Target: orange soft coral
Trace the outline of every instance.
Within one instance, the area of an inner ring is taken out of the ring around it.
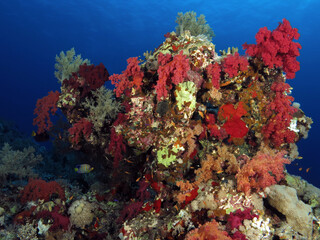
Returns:
[[[237,182],[237,187],[238,191],[242,191],[249,195],[252,189],[257,190],[255,191],[260,191],[267,187],[275,184],[284,178],[284,164],[288,164],[291,162],[284,157],[287,151],[283,151],[276,153],[267,154],[259,151],[256,156],[243,167],[236,176]]]
[[[218,228],[219,224],[214,220],[212,222],[208,222],[198,228],[191,231],[187,234],[185,239],[190,240],[209,240],[207,239],[214,240],[229,240],[233,239],[229,237],[227,232],[219,230]]]

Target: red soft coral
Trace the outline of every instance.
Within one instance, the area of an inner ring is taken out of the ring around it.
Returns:
[[[296,28],[292,28],[288,20],[283,19],[283,23],[279,23],[279,26],[274,30],[272,32],[265,27],[260,29],[256,36],[256,40],[257,44],[243,44],[243,48],[246,49],[246,54],[247,54],[253,57],[257,57],[262,58],[263,62],[270,68],[277,67],[282,67],[287,74],[287,78],[291,79],[295,77],[295,73],[300,69],[300,64],[295,58],[300,55],[299,50],[301,46],[298,42],[293,42],[293,38],[297,40],[300,36]]]
[[[237,228],[238,229],[240,225],[242,225],[244,219],[252,220],[254,217],[258,217],[259,216],[255,214],[251,214],[251,210],[250,208],[246,208],[246,209],[242,211],[241,209],[236,210],[235,212],[231,212],[228,218],[228,223],[231,230],[232,230],[235,228]]]
[[[116,132],[114,128],[111,129],[110,142],[108,148],[109,153],[111,153],[114,157],[113,165],[114,169],[118,168],[120,160],[122,160],[123,156],[123,153],[126,152],[126,145],[124,144],[124,140],[122,135],[117,133]]]
[[[112,84],[116,86],[115,87],[114,92],[115,92],[117,97],[120,97],[123,93],[127,89],[131,90],[131,88],[135,88],[136,90],[140,90],[141,87],[144,74],[141,69],[139,65],[139,61],[137,57],[132,57],[127,60],[128,64],[126,70],[121,73],[123,74],[113,74],[110,78]]]
[[[227,73],[230,78],[237,76],[239,71],[245,71],[248,67],[249,64],[246,57],[241,57],[237,51],[234,55],[229,54],[223,61],[222,63],[223,69],[224,72]]]
[[[48,219],[49,218],[53,220],[53,222],[49,229],[51,231],[59,230],[64,229],[62,230],[68,231],[70,228],[70,221],[68,217],[66,216],[61,215],[58,211],[58,209],[53,209],[55,210],[51,211],[44,210],[36,214],[37,219],[44,218],[44,219]]]
[[[222,140],[228,137],[228,134],[225,129],[220,127],[216,124],[215,115],[210,113],[208,115],[207,113],[205,120],[206,124],[204,126],[204,131],[208,130],[209,130],[210,134],[210,136],[214,136],[216,138],[220,140]],[[203,132],[203,134],[202,135],[206,133],[207,132]],[[201,136],[200,138],[204,137],[205,136]]]
[[[57,103],[59,99],[60,93],[57,91],[54,92],[50,90],[49,95],[37,100],[36,107],[33,114],[38,115],[34,118],[33,123],[33,125],[37,125],[38,127],[37,133],[39,134],[43,133],[48,130],[50,130],[53,125],[53,124],[50,119],[50,114],[54,115],[56,113],[57,109]]]
[[[78,145],[80,142],[82,137],[83,137],[88,140],[92,132],[93,125],[91,122],[84,118],[83,118],[78,121],[79,122],[74,123],[72,127],[68,129],[68,131],[70,135],[70,141],[73,143],[71,144]]]
[[[184,78],[187,77],[187,73],[190,69],[189,60],[186,55],[183,55],[183,51],[179,51],[181,52],[173,57],[172,61],[170,61],[172,55],[168,54],[164,55],[165,54],[160,53],[158,57],[158,61],[159,65],[158,72],[159,77],[157,83],[155,87],[157,94],[157,100],[160,101],[162,97],[166,98],[168,95],[168,90],[171,90],[172,86],[172,83],[176,85],[184,81]]]
[[[237,187],[238,191],[242,191],[249,195],[252,189],[257,191],[261,191],[267,187],[275,184],[284,178],[284,164],[288,164],[291,162],[283,156],[287,153],[284,150],[275,154],[273,153],[267,154],[262,152],[258,152],[256,156],[250,161],[244,165],[236,176],[237,182]]]
[[[49,201],[52,195],[57,195],[61,200],[65,200],[65,194],[64,190],[57,182],[53,181],[49,182],[45,182],[44,180],[38,179],[30,179],[28,183],[24,188],[22,191],[21,202],[24,203],[31,201],[36,201],[42,199],[40,200]]]
[[[241,117],[247,113],[247,112],[244,107],[244,103],[243,102],[239,102],[237,108],[232,104],[226,104],[221,107],[220,107],[218,115],[220,116],[218,117],[226,120],[226,121],[223,126],[223,127],[230,136],[230,141],[234,138],[242,138],[246,136],[248,131],[248,129],[244,121],[241,120]]]
[[[211,80],[213,87],[216,87],[214,88],[219,89],[220,87],[220,77],[221,67],[218,62],[211,64],[210,64],[206,67],[206,71],[208,76]]]
[[[293,117],[292,115],[298,110],[290,105],[293,101],[293,97],[286,95],[290,90],[290,85],[286,83],[282,82],[274,82],[271,87],[271,89],[275,94],[273,101],[268,105],[265,112],[266,116],[270,118],[268,122],[262,129],[263,134],[266,139],[270,139],[273,144],[277,147],[284,143],[294,143],[296,136],[297,136],[295,132],[289,129],[290,124]]]
[[[79,66],[79,68],[78,72],[74,73],[72,73],[72,76],[68,79],[64,79],[63,84],[64,88],[70,89],[74,89],[81,92],[80,96],[83,97],[87,96],[89,92],[90,92],[99,88],[104,85],[104,83],[108,80],[109,74],[107,70],[102,63],[96,66],[92,64],[93,65],[89,65],[85,64]]]

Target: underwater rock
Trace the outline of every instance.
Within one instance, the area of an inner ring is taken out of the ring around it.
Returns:
[[[275,207],[278,211],[285,215],[288,223],[293,229],[309,239],[312,235],[312,210],[311,206],[304,203],[298,199],[297,195],[297,191],[293,188],[287,186],[281,185],[273,185],[265,190],[268,195],[267,199],[271,206]]]

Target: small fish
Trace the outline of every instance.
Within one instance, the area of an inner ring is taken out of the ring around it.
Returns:
[[[92,167],[88,164],[79,164],[81,165],[77,165],[74,170],[75,170],[75,172],[83,174],[81,173],[90,173],[94,168]]]
[[[201,117],[201,118],[205,118],[205,116],[203,112],[202,111],[198,111],[198,112]]]
[[[308,173],[310,169],[311,168],[307,168],[306,171]]]
[[[302,168],[299,168],[299,171],[302,171]]]
[[[39,134],[34,131],[32,131],[31,135],[35,140],[35,141],[39,142],[43,142],[48,141],[50,137],[48,133],[46,131],[42,133],[39,133]]]

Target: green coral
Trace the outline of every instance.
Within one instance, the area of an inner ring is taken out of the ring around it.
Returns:
[[[7,176],[11,174],[15,175],[20,178],[27,177],[35,177],[38,175],[33,172],[33,167],[41,161],[42,161],[42,155],[35,155],[35,149],[32,147],[24,148],[23,151],[16,150],[15,152],[12,148],[8,143],[4,143],[4,145],[0,151],[0,179],[6,179]]]
[[[79,66],[85,63],[89,65],[91,64],[89,60],[87,59],[83,60],[80,55],[75,55],[75,51],[73,47],[72,49],[71,49],[65,53],[62,51],[60,52],[60,56],[56,55],[56,60],[55,69],[58,70],[54,72],[55,76],[59,81],[61,84],[65,79],[69,79],[73,72],[77,72],[79,70]]]
[[[164,147],[158,150],[157,153],[157,157],[158,163],[162,164],[166,167],[170,166],[171,164],[177,160],[177,156],[175,155],[182,149],[178,146],[174,145],[173,146],[170,150],[169,147]]]
[[[184,15],[182,12],[179,12],[175,22],[179,25],[177,26],[176,27],[176,33],[179,37],[181,35],[185,32],[184,31],[188,30],[192,36],[205,35],[211,42],[211,38],[215,36],[213,31],[209,25],[207,23],[205,19],[205,17],[202,13],[197,19],[196,16],[197,14],[193,11],[190,12],[186,12]]]
[[[177,105],[180,111],[184,109],[186,104],[189,103],[190,103],[189,107],[192,112],[195,110],[196,106],[196,95],[197,89],[194,83],[195,82],[188,81],[187,82],[179,83],[177,87],[177,90],[175,90]]]
[[[98,89],[97,90],[92,92],[93,97],[91,98],[86,98],[85,103],[84,101],[83,106],[89,110],[89,114],[87,118],[94,126],[95,130],[99,132],[108,120],[115,119],[118,113],[121,109],[121,104],[115,100],[112,90],[107,89],[103,86]]]

